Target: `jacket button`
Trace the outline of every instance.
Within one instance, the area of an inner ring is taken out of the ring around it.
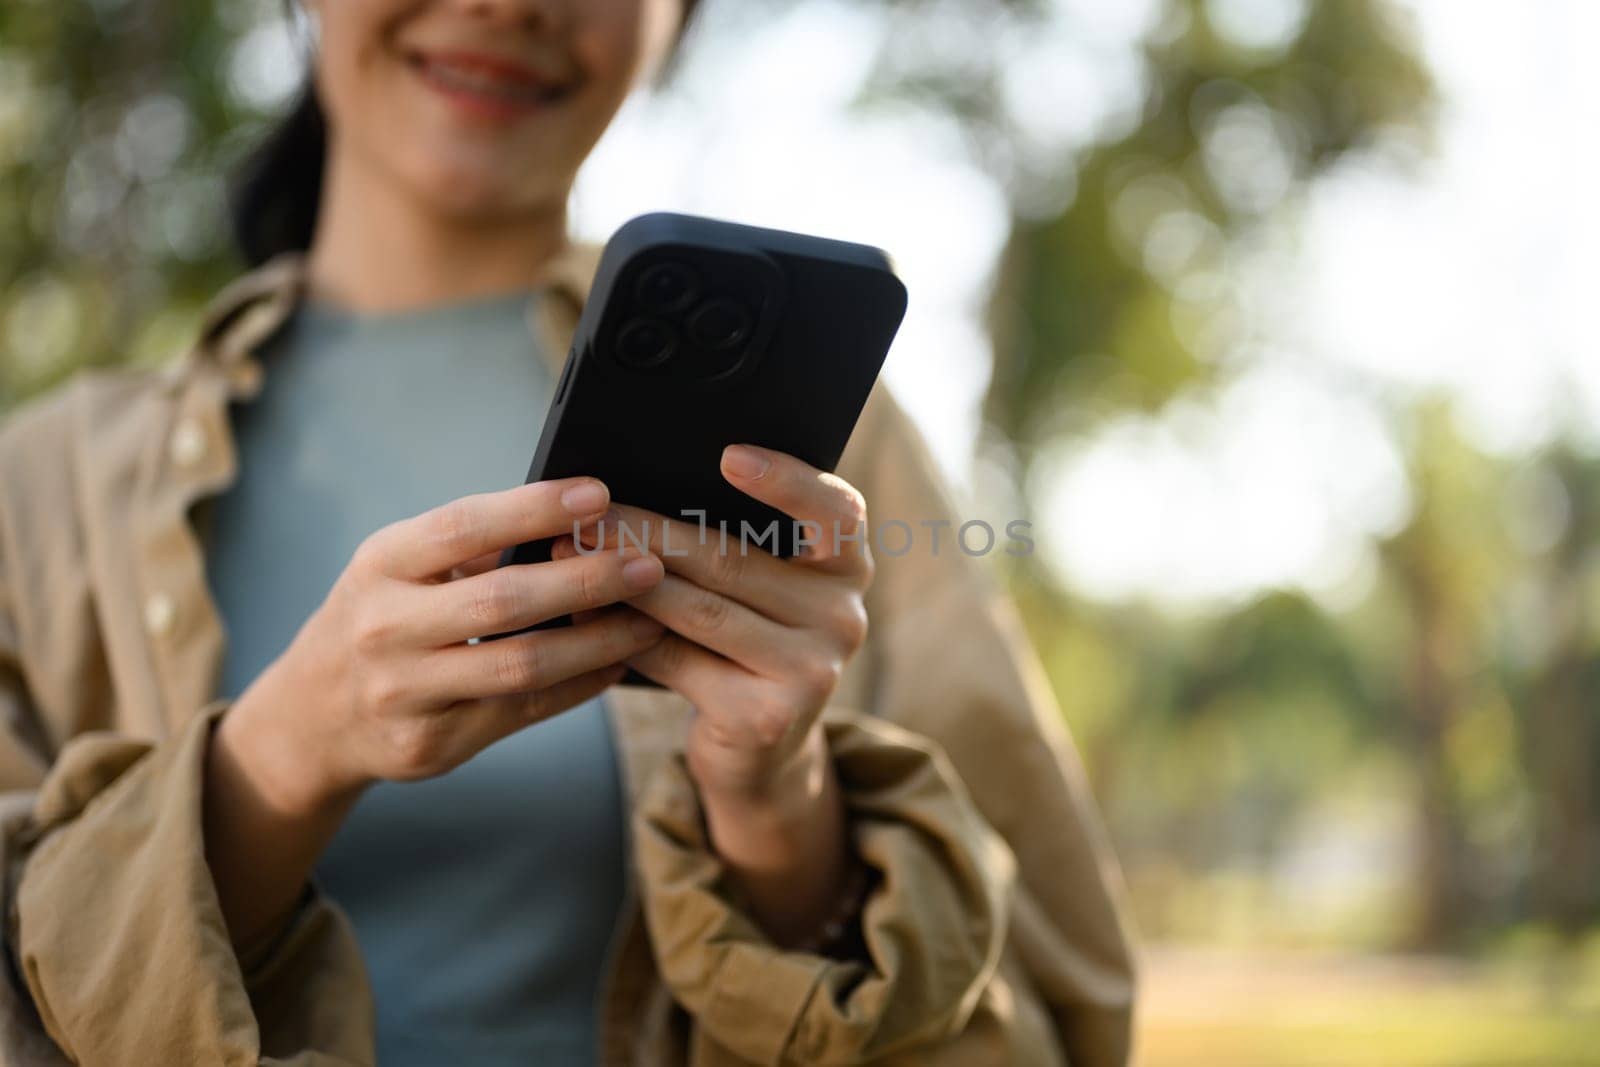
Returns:
[[[176,616],[176,606],[173,599],[169,594],[158,592],[148,597],[145,603],[144,617],[146,625],[150,632],[158,636],[167,634],[172,629]]]
[[[205,434],[198,421],[191,417],[186,417],[179,422],[174,431],[170,441],[170,453],[173,460],[180,466],[192,466],[204,456],[206,449]]]

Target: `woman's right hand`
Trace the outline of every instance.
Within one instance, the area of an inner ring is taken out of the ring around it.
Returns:
[[[664,575],[661,560],[647,552],[607,552],[530,565],[494,566],[502,548],[590,525],[605,513],[609,500],[605,486],[591,478],[575,478],[468,496],[377,531],[362,543],[324,601],[286,650],[224,716],[218,731],[280,810],[308,812],[378,780],[415,780],[445,773],[494,741],[595,696],[623,675],[622,661],[653,645],[662,635],[662,626],[617,602],[653,588]],[[467,645],[471,638],[516,630],[560,615],[604,609],[575,624]]]

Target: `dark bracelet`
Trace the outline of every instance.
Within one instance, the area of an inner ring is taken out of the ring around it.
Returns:
[[[850,869],[844,885],[833,906],[811,935],[792,946],[793,950],[818,955],[831,956],[858,955],[862,948],[858,920],[867,899],[876,885],[878,872],[857,857],[852,857]]]

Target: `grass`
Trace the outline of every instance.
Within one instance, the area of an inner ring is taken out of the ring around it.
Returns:
[[[1141,1067],[1569,1067],[1600,1064],[1600,992],[1588,981],[1454,960],[1383,956],[1239,952],[1158,948],[1147,953],[1139,1045]]]

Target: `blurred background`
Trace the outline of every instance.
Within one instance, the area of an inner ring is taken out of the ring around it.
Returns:
[[[1152,1065],[1600,1064],[1600,551],[1600,63],[1600,5],[1590,0],[851,0],[711,0],[670,83],[631,102],[586,169],[574,201],[576,228],[597,240],[638,211],[673,208],[869,241],[893,252],[913,301],[886,373],[929,437],[972,518],[1033,520],[1039,553],[1002,559],[1087,761],[1130,885],[1148,962],[1141,1062]],[[206,298],[237,270],[222,216],[228,171],[298,84],[305,44],[276,1],[8,0],[0,9],[0,410],[94,362],[160,363],[185,347]]]

